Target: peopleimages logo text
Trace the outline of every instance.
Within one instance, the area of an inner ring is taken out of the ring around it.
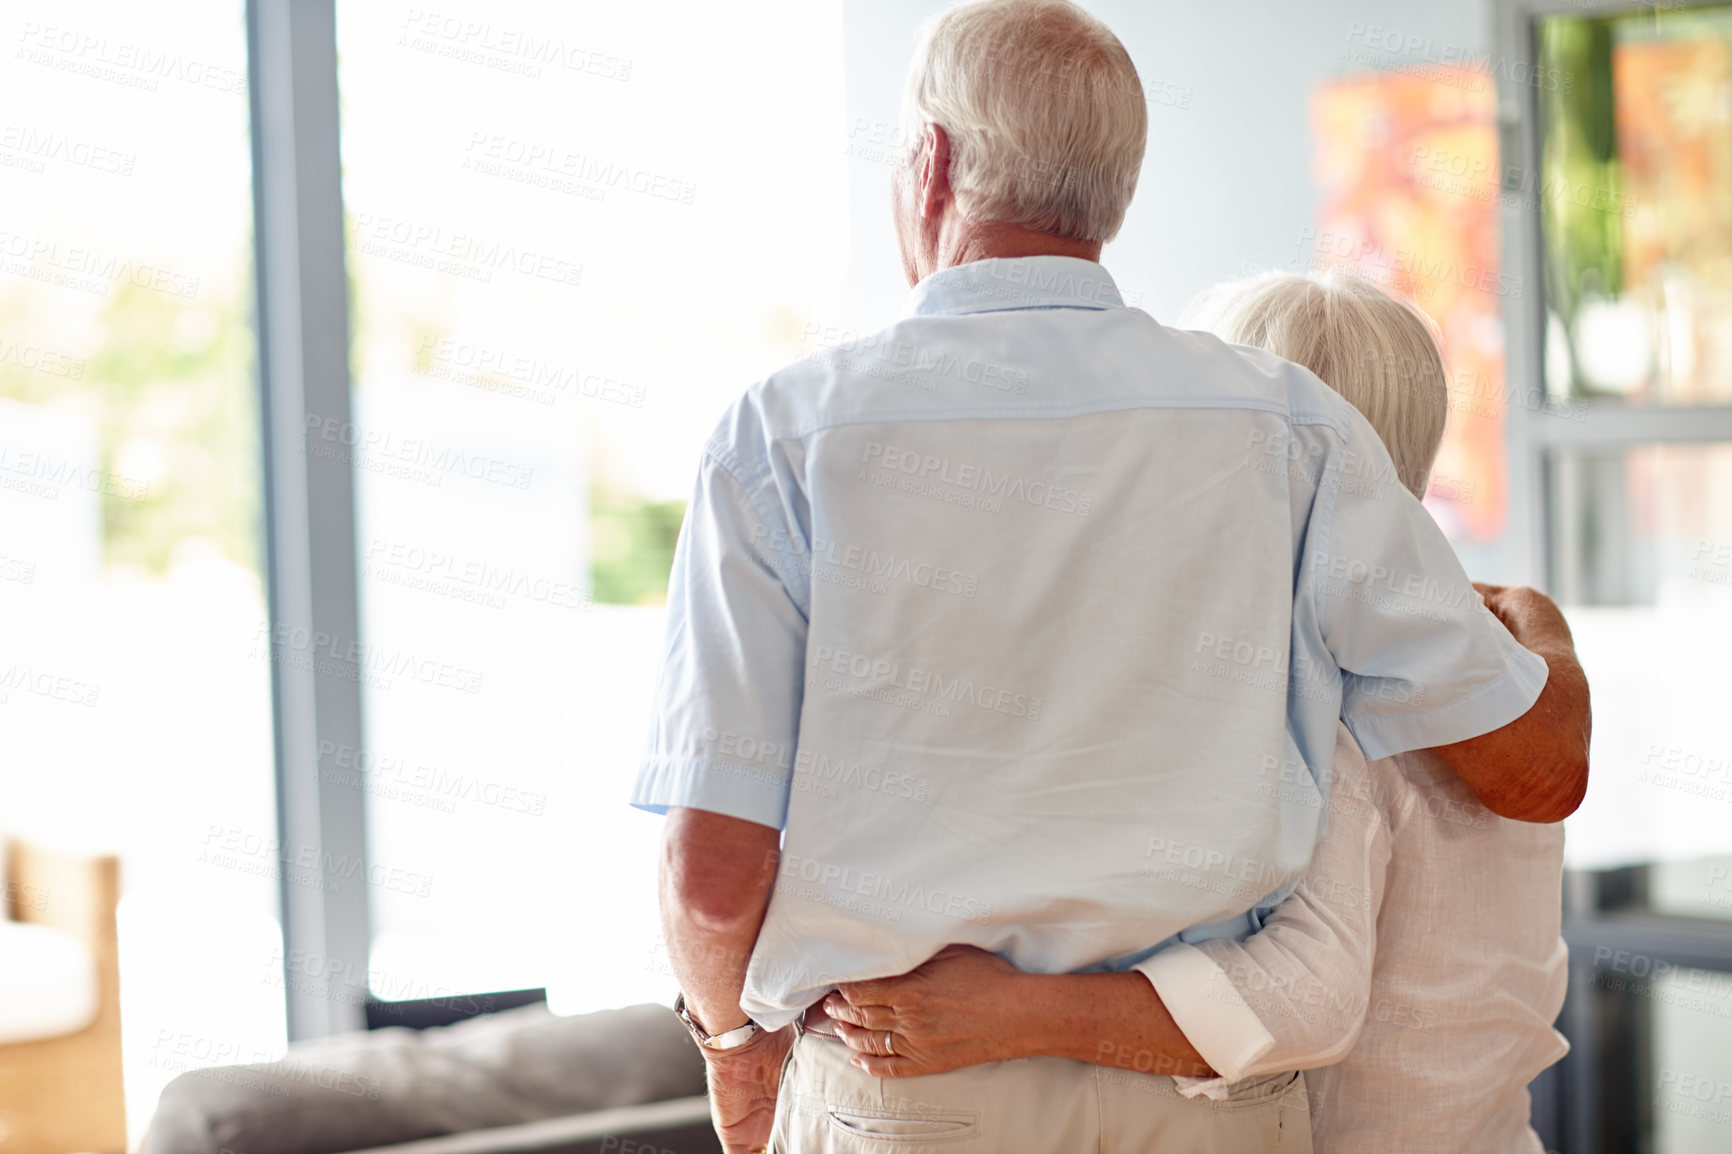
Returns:
[[[978,588],[979,576],[952,568],[894,554],[882,554],[866,546],[843,543],[816,536],[811,541],[809,556],[813,564],[827,565],[868,575],[879,582],[892,581],[973,598]],[[800,557],[803,552],[795,538],[786,531],[759,525],[752,529],[752,544],[757,550],[792,558]]]
[[[973,464],[955,462],[948,458],[869,440],[862,450],[862,460],[866,465],[917,477],[931,483],[945,484],[1003,499],[1084,516],[1091,510],[1092,496],[1084,491],[1074,490],[1048,481],[1027,479]]]
[[[970,704],[982,709],[1018,717],[1039,719],[1044,699],[978,682],[966,676],[948,677],[936,671],[820,645],[816,647],[812,665],[814,673],[844,675],[878,688],[898,689],[922,698],[928,696],[944,701]]]
[[[883,903],[891,908],[918,909],[960,920],[985,923],[991,919],[992,905],[972,897],[925,886],[884,874],[858,871],[851,867],[786,853],[781,860],[780,871],[784,889],[795,883],[807,883],[838,894],[856,895]]]

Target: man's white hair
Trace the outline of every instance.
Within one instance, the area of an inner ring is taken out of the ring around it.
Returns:
[[[1104,24],[1068,0],[977,0],[942,11],[925,22],[910,69],[903,105],[901,129],[910,165],[922,159],[926,124],[943,127],[950,144],[949,179],[961,214],[969,219],[1010,223],[1068,239],[1105,242],[1118,232],[1138,181],[1147,136],[1147,106],[1135,68],[1121,42]]]
[[[1368,420],[1383,441],[1403,482],[1417,496],[1423,497],[1444,430],[1448,409],[1447,376],[1432,321],[1415,307],[1383,290],[1367,278],[1340,269],[1308,274],[1271,272],[1212,287],[1186,310],[1182,326],[1209,330],[1228,342],[1260,348],[1305,367],[1354,405]]]

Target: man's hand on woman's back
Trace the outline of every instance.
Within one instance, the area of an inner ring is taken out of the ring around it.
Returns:
[[[1525,647],[1531,642],[1542,644],[1548,641],[1559,641],[1573,652],[1573,639],[1566,620],[1557,605],[1544,593],[1527,586],[1504,586],[1475,582],[1474,588],[1486,606]]]
[[[1546,595],[1531,588],[1474,583],[1487,608],[1505,625],[1517,642],[1546,661],[1549,676],[1539,699],[1527,713],[1503,728],[1466,741],[1438,747],[1437,752],[1493,813],[1517,820],[1546,823],[1563,820],[1579,806],[1587,788],[1591,711],[1587,680],[1577,660],[1569,627],[1557,605]]]

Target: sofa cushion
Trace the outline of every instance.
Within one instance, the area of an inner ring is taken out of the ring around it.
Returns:
[[[180,1075],[164,1091],[144,1141],[144,1154],[330,1154],[448,1134],[705,1093],[704,1062],[684,1028],[663,1005],[643,1005],[562,1018],[538,1004],[422,1031],[393,1028],[294,1044],[283,1061],[270,1064],[213,1068]]]
[[[82,1031],[96,1019],[99,1008],[99,981],[95,959],[86,944],[73,935],[52,927],[0,919],[0,1045],[58,1037]]]

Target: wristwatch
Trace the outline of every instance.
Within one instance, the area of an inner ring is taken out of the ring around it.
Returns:
[[[686,1026],[701,1047],[716,1052],[734,1050],[746,1044],[762,1032],[762,1027],[753,1020],[739,1027],[714,1035],[708,1034],[687,1009],[683,992],[678,995],[674,1004],[674,1012]]]

